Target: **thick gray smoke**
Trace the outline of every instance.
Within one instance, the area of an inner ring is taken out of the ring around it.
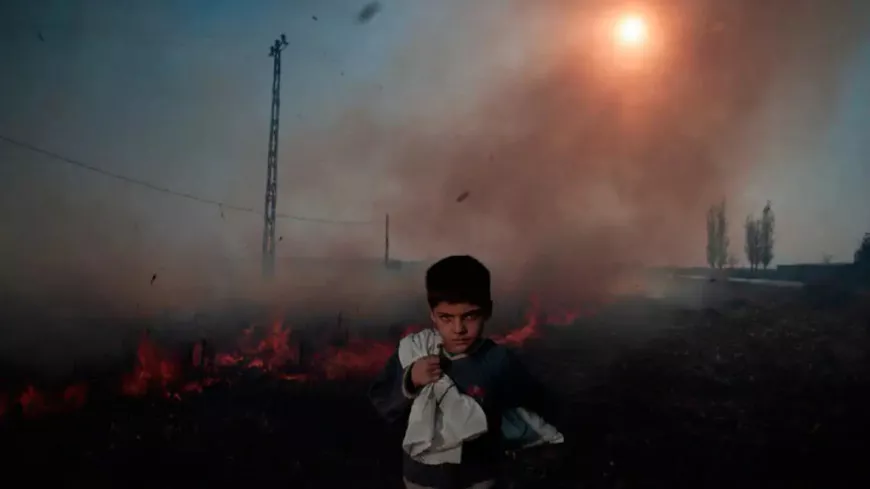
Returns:
[[[843,67],[864,38],[870,3],[845,0],[653,0],[625,8],[617,2],[519,1],[457,3],[429,29],[422,28],[390,53],[394,61],[379,87],[362,86],[329,125],[303,127],[282,140],[282,150],[298,163],[282,170],[281,189],[301,201],[332,202],[332,208],[351,205],[343,197],[374,196],[372,215],[390,214],[392,250],[396,258],[429,260],[450,253],[472,253],[493,265],[499,285],[519,293],[534,292],[557,301],[571,301],[608,292],[621,271],[639,265],[703,263],[703,216],[708,205],[728,195],[751,175],[755,162],[732,157],[768,99],[795,84],[815,86],[817,95],[807,124],[825,126]],[[42,248],[67,251],[44,263],[39,282],[10,262],[5,289],[16,290],[12,272],[28,281],[29,289],[59,290],[76,301],[119,307],[127,314],[141,307],[197,305],[225,297],[256,298],[293,308],[330,307],[329,301],[363,303],[371,309],[391,306],[389,299],[423,282],[418,269],[400,280],[334,264],[330,273],[301,268],[283,270],[273,286],[259,285],[259,261],[227,263],[216,234],[194,219],[184,226],[166,217],[162,234],[137,236],[110,230],[131,225],[138,209],[92,203],[102,217],[82,230],[73,218],[57,225],[57,241]],[[284,245],[337,259],[381,256],[381,231],[330,234],[287,230]],[[610,20],[634,7],[650,20],[650,44],[639,52],[613,47]],[[257,256],[259,221],[232,228],[252,238],[252,256]],[[377,19],[357,29],[374,29],[391,14],[387,3]],[[172,217],[174,201],[157,210]],[[265,144],[259,132],[250,148]],[[390,112],[385,105],[414,107]],[[219,209],[203,208],[211,220]],[[102,238],[88,241],[99,228]]]
[[[827,123],[841,70],[863,38],[868,6],[850,1],[693,1],[647,2],[639,11],[610,2],[501,2],[497,8],[456,11],[451,32],[424,32],[398,54],[393,83],[431,77],[422,97],[432,101],[433,113],[393,124],[367,113],[365,102],[319,136],[349,163],[359,160],[353,155],[380,152],[386,163],[379,175],[389,182],[379,208],[392,215],[395,247],[413,257],[471,252],[498,266],[503,283],[567,299],[608,290],[608,282],[621,269],[639,264],[703,264],[703,218],[706,208],[745,182],[756,163],[733,157],[768,98],[795,85],[817,87],[809,125],[823,128]],[[637,12],[650,20],[650,44],[638,52],[612,47],[610,22],[624,12]],[[442,74],[460,64],[457,60],[481,65],[470,95],[450,93],[450,82],[463,77]],[[526,34],[522,63],[517,67],[493,66],[487,57]],[[337,163],[307,176],[312,186],[333,175],[350,173],[365,182],[364,171]]]

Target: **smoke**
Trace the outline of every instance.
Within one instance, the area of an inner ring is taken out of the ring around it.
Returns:
[[[500,2],[496,8],[456,11],[449,31],[423,32],[399,51],[390,82],[431,80],[413,92],[430,112],[395,123],[362,104],[320,135],[340,157],[334,161],[354,161],[377,148],[389,148],[383,163],[380,210],[392,216],[394,248],[410,257],[434,257],[451,253],[472,253],[497,266],[503,282],[567,299],[607,289],[609,279],[637,264],[703,264],[703,216],[708,205],[732,194],[756,170],[753,160],[733,158],[768,99],[795,86],[815,86],[817,96],[805,112],[808,127],[822,128],[827,124],[841,69],[861,42],[866,8],[849,1],[687,1],[649,2],[639,10],[604,2]],[[612,47],[608,22],[623,12],[639,12],[651,21],[650,43],[640,54]],[[337,173],[366,181],[360,171],[338,164],[310,177],[312,186]],[[517,37],[523,37],[521,63],[498,62],[506,44],[516,54]]]
[[[331,257],[337,261],[328,272],[286,265],[270,287],[258,283],[260,221],[209,207],[181,214],[175,201],[155,204],[136,189],[118,200],[112,181],[84,196],[73,193],[82,213],[103,216],[89,221],[63,214],[33,248],[40,257],[40,281],[24,272],[31,264],[10,264],[6,288],[14,290],[26,281],[33,290],[61,290],[68,301],[133,311],[164,306],[194,305],[229,297],[256,298],[300,308],[331,301],[390,307],[390,299],[409,287],[421,287],[422,273],[407,271],[402,279],[344,268],[345,259],[382,257],[382,215],[390,214],[392,254],[397,259],[429,260],[451,253],[472,253],[494,267],[496,283],[513,294],[532,291],[561,302],[608,292],[622,271],[641,265],[703,263],[705,209],[746,182],[757,167],[751,159],[735,159],[753,124],[769,99],[796,86],[814,86],[816,96],[805,111],[808,127],[825,127],[842,69],[861,42],[870,4],[844,0],[659,0],[624,6],[617,2],[517,1],[437,3],[432,16],[415,20],[399,43],[388,47],[388,67],[377,71],[378,82],[352,87],[324,123],[297,126],[281,140],[282,160],[279,205],[352,220],[361,214],[374,216],[370,227],[294,227],[280,222],[281,247],[291,255]],[[637,11],[651,21],[650,44],[637,52],[613,47],[610,22],[622,12]],[[357,26],[348,16],[352,29],[376,29],[390,20],[391,6],[386,4],[375,22]],[[259,202],[263,172],[241,180]],[[216,222],[249,239],[230,240],[204,222]],[[71,173],[45,184],[48,189],[79,185]],[[265,143],[258,128],[245,147],[253,151]],[[196,182],[202,172],[177,170],[182,182]],[[127,232],[140,220],[152,223],[137,234]]]

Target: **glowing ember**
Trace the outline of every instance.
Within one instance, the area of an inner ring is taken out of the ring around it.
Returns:
[[[42,393],[37,390],[32,386],[28,386],[26,390],[20,395],[18,401],[24,415],[27,416],[37,416],[45,413],[45,398]]]
[[[216,359],[216,363],[218,367],[229,367],[237,365],[241,363],[245,359],[241,355],[229,353],[222,353],[217,355]]]
[[[122,387],[122,391],[125,395],[140,396],[147,394],[152,387],[164,390],[177,378],[178,368],[169,358],[162,355],[146,332],[140,341],[137,351],[137,364],[132,374],[125,377]]]
[[[377,343],[355,340],[343,348],[330,348],[325,352],[315,358],[315,364],[327,379],[332,380],[340,379],[355,375],[371,375],[380,370],[392,354],[396,345],[392,343]]]
[[[87,400],[88,386],[85,384],[76,384],[68,386],[64,391],[63,396],[63,402],[66,407],[77,409],[83,407]]]
[[[291,381],[305,381],[309,379],[309,376],[305,374],[282,374],[280,379]]]
[[[551,325],[560,326],[566,326],[572,324],[579,318],[580,314],[576,312],[563,312],[556,314],[548,315],[546,319],[546,323]]]

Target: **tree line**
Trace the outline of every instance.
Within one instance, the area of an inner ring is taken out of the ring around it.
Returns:
[[[751,270],[756,270],[761,267],[766,270],[774,258],[775,226],[775,217],[769,200],[761,213],[761,217],[757,218],[750,214],[746,219],[744,226],[744,251]],[[722,269],[727,265],[732,268],[736,267],[739,262],[737,256],[729,251],[730,245],[730,240],[728,236],[728,223],[725,199],[723,201],[710,207],[707,213],[707,263],[712,268]]]
[[[758,218],[748,214],[744,223],[744,243],[743,250],[751,270],[768,269],[774,257],[775,231],[775,216],[769,200]],[[730,252],[730,240],[728,234],[728,222],[725,199],[709,208],[707,214],[707,264],[712,268],[723,269],[726,265],[734,269],[740,263],[737,255]],[[854,253],[854,267],[862,281],[870,283],[870,232],[864,234],[863,239]],[[831,263],[831,255],[825,255],[823,262],[827,264]]]
[[[860,278],[866,283],[870,284],[870,233],[865,233],[861,243],[854,254],[854,264],[857,269]]]

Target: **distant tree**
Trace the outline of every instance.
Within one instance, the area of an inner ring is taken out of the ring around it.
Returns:
[[[854,264],[858,271],[862,279],[870,281],[870,233],[865,233],[861,243],[854,254]]]
[[[716,223],[717,221],[716,234],[716,240],[718,244],[717,266],[720,270],[726,265],[729,254],[729,248],[730,242],[727,229],[728,227],[728,223],[726,215],[726,204],[724,199],[717,210]]]
[[[708,210],[706,218],[707,234],[707,238],[706,255],[707,263],[710,268],[714,268],[717,261],[716,232],[716,206],[712,205]]]
[[[760,253],[759,260],[764,269],[768,268],[774,256],[773,252],[775,237],[774,238],[775,217],[771,207],[771,203],[769,200],[763,210],[759,228],[760,240]]]
[[[756,219],[751,215],[746,217],[745,228],[745,237],[744,250],[751,270],[757,270],[758,266],[761,262],[761,220]]]
[[[712,268],[722,268],[727,264],[728,256],[729,240],[727,230],[726,205],[724,199],[720,204],[711,206],[708,210],[707,217],[707,263]]]

